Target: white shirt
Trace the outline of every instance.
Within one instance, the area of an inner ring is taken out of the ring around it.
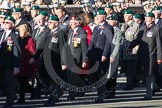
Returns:
[[[156,23],[160,20],[159,19],[155,19],[155,24],[158,24]]]
[[[77,27],[72,31],[74,31],[73,33],[73,37],[74,35],[78,29],[78,27]]]
[[[12,30],[8,30],[3,32],[6,32],[4,40],[5,39],[8,37]],[[0,40],[0,45],[2,42],[2,40],[4,36],[3,37],[3,33],[2,36]]]
[[[12,30],[5,31],[6,33],[6,38],[5,39],[8,37]]]
[[[19,24],[21,20],[21,18],[17,21],[16,21],[15,25]]]

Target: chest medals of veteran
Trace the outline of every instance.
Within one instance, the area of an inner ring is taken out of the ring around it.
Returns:
[[[75,32],[73,38],[72,36],[72,41],[74,48],[76,48],[80,45],[78,44],[81,44],[81,38],[76,37],[75,35],[79,35],[79,33],[77,32]]]

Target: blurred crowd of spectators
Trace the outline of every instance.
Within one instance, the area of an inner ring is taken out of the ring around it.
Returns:
[[[102,4],[111,3],[121,3],[136,4],[141,4],[146,1],[150,1],[148,2],[159,5],[161,4],[162,0],[7,0],[5,1],[9,1],[11,4],[12,7],[13,5],[14,7],[15,3],[20,3],[22,5],[27,5],[32,3],[32,2],[38,5],[44,5],[48,4],[50,5],[58,3],[71,4],[80,5],[84,2],[86,2],[92,4],[96,4],[94,3],[98,1],[104,3]],[[0,0],[0,3],[1,5],[4,0]]]

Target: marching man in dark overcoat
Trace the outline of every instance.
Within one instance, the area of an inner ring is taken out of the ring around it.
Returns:
[[[140,43],[140,55],[142,59],[141,61],[142,63],[143,71],[145,72],[146,78],[146,83],[147,87],[146,90],[146,94],[144,98],[145,99],[151,99],[153,94],[154,86],[154,77],[156,72],[158,72],[158,64],[161,64],[162,62],[162,42],[160,38],[161,33],[159,27],[155,25],[154,20],[155,20],[154,16],[155,15],[151,12],[145,14],[145,20],[146,24],[139,32],[137,39],[136,39],[130,43],[129,49],[131,49],[136,45],[139,43]]]

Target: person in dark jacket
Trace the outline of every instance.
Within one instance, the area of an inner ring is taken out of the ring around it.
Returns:
[[[62,57],[65,59],[63,60],[64,64],[62,65],[62,69],[67,71],[68,82],[74,86],[78,86],[81,87],[85,86],[84,82],[83,81],[80,77],[81,72],[80,69],[82,69],[86,67],[87,65],[86,52],[87,54],[88,46],[86,32],[83,28],[79,26],[80,22],[80,18],[75,16],[72,16],[70,20],[70,25],[71,27],[68,34],[68,37],[65,49],[64,48]],[[77,96],[77,91],[69,91],[68,101],[69,100],[71,101],[75,99],[75,96]]]
[[[41,45],[42,45],[36,52],[32,59],[38,59],[42,53],[45,58],[47,57],[46,52],[46,51],[50,51],[51,57],[52,66],[54,66],[50,68],[54,68],[55,72],[60,78],[64,79],[66,74],[66,73],[62,71],[62,66],[61,68],[62,61],[61,56],[63,47],[66,41],[65,40],[65,32],[61,30],[58,26],[59,24],[59,20],[57,16],[53,15],[52,15],[49,17],[48,24],[50,31],[49,35],[46,38]],[[52,71],[48,71],[48,74],[51,76],[47,79],[50,79],[50,87],[47,92],[49,92],[50,95],[47,102],[43,105],[46,106],[51,106],[55,105],[56,100],[58,97],[56,96],[61,94],[59,93],[62,92],[60,85],[56,84],[56,83],[52,77],[53,73]],[[47,62],[44,62],[46,66],[50,63]]]
[[[160,38],[161,33],[160,28],[154,24],[154,17],[155,17],[153,13],[151,12],[145,14],[145,19],[146,25],[139,31],[138,36],[136,39],[131,42],[128,48],[132,50],[134,46],[140,43],[140,49],[141,53],[140,53],[142,65],[143,67],[143,71],[145,72],[146,82],[147,87],[146,88],[146,94],[144,98],[145,99],[151,99],[153,95],[154,86],[155,82],[155,75],[158,71],[158,64],[162,64],[162,45],[161,36]]]
[[[31,19],[29,23],[31,27],[32,30],[32,32],[37,24],[36,23],[36,17],[39,13],[39,6],[35,5],[31,7],[31,12],[30,10],[31,14]]]
[[[91,66],[89,67],[93,67],[93,65],[97,62],[99,62],[99,64],[98,68],[94,74],[95,74],[94,78],[93,79],[98,81],[105,76],[106,71],[107,72],[109,64],[109,60],[111,52],[111,45],[113,37],[113,29],[105,20],[106,16],[106,12],[105,11],[100,9],[100,10],[97,11],[96,16],[98,20],[98,23],[99,25],[95,27],[92,34],[93,36],[91,40],[90,44],[88,48],[88,51],[87,56]],[[106,85],[107,84],[103,84],[103,85],[97,88],[97,96],[98,96],[96,100],[94,101],[99,102],[103,102],[103,100],[105,97],[105,95],[103,95],[107,92]]]
[[[49,28],[45,25],[47,13],[45,11],[41,11],[37,17],[36,16],[36,21],[38,25],[39,26],[35,27],[32,33],[32,36],[36,43],[36,51],[43,48],[45,42],[50,32]],[[45,84],[47,88],[49,85],[49,80],[48,82],[49,76],[47,72],[44,64],[43,56],[42,53],[39,57],[38,61],[37,59],[38,71],[36,75],[37,79],[37,92],[40,96],[41,92],[41,87],[42,89],[41,85],[42,85],[40,81],[41,80],[43,80],[43,84],[44,82],[43,87],[44,86],[43,89],[45,86],[44,87]],[[35,61],[35,59],[33,58],[31,58],[31,61]]]
[[[18,33],[18,27],[23,24],[27,24],[30,28],[30,25],[29,25],[27,20],[21,16],[24,16],[22,15],[23,13],[23,9],[21,8],[13,8],[12,11],[12,16],[14,17],[15,21],[15,26],[14,27],[16,32]]]
[[[0,81],[1,83],[0,87],[5,94],[7,98],[6,101],[5,108],[10,108],[14,104],[14,100],[16,95],[16,76],[20,71],[20,65],[21,53],[21,49],[18,43],[18,36],[13,29],[14,23],[15,23],[15,19],[11,16],[6,16],[5,19],[4,26],[4,30],[0,31],[0,75],[2,77]]]

